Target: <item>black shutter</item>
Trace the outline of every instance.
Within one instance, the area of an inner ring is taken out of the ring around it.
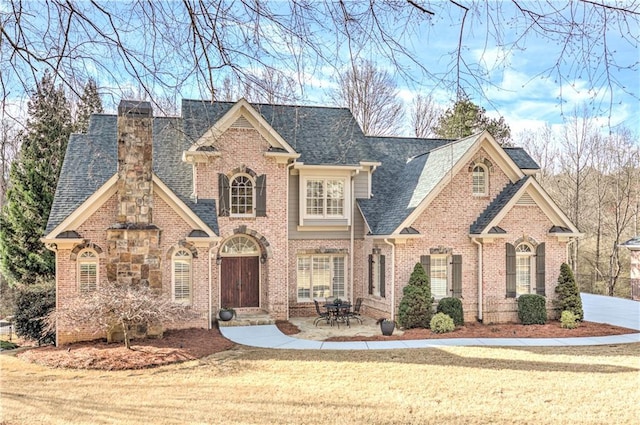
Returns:
[[[422,265],[426,274],[428,279],[430,280],[430,255],[422,255],[424,256],[420,256],[420,262]]]
[[[542,243],[537,246],[536,251],[536,293],[539,295],[545,296],[545,243]]]
[[[507,243],[506,245],[506,298],[515,298],[516,294],[516,257],[515,246],[511,244]]]
[[[229,205],[230,196],[229,194],[230,190],[229,185],[229,181],[228,177],[224,174],[218,174],[219,182],[219,197],[218,201],[219,211],[219,216],[230,216]]]
[[[373,255],[370,254],[368,257],[369,267],[369,276],[368,294],[373,294]]]
[[[380,292],[380,296],[384,298],[385,296],[386,289],[385,284],[385,256],[380,254],[379,259],[379,276]]]
[[[262,174],[256,178],[256,216],[261,217],[266,217],[266,198],[267,194],[266,179],[266,175]]]
[[[452,255],[452,296],[458,298],[462,298],[462,255]]]

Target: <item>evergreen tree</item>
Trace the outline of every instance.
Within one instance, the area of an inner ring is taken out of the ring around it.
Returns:
[[[563,263],[560,270],[560,274],[558,278],[558,283],[555,289],[557,295],[556,305],[559,311],[569,311],[573,313],[578,320],[582,321],[584,316],[579,290],[572,271],[568,264]]]
[[[421,263],[417,263],[410,277],[409,282],[403,289],[403,297],[399,306],[399,322],[402,327],[407,328],[429,328],[432,315],[432,307],[433,299],[431,293],[430,282]]]
[[[56,88],[53,76],[46,72],[28,104],[28,119],[24,130],[19,136],[22,142],[19,156],[11,165],[9,185],[6,202],[0,217],[0,270],[11,284],[19,283],[30,284],[35,283],[37,277],[44,279],[53,278],[55,271],[54,256],[40,240],[46,227],[61,166],[72,127],[70,108],[64,92],[61,86]]]
[[[98,92],[97,85],[94,79],[90,78],[86,85],[84,86],[84,90],[79,100],[74,131],[80,133],[87,133],[89,125],[89,119],[92,113],[103,113],[103,107],[102,102]]]
[[[501,144],[507,143],[511,136],[510,128],[505,122],[503,117],[496,119],[487,117],[485,109],[475,104],[466,97],[464,97],[454,103],[453,107],[449,108],[440,116],[436,125],[433,130],[438,137],[456,139],[466,137],[479,132],[486,130]]]

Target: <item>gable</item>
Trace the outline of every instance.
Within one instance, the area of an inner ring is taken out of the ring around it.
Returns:
[[[244,98],[237,102],[202,135],[190,146],[185,156],[188,158],[196,152],[215,152],[215,142],[229,129],[250,129],[257,130],[262,137],[268,142],[271,151],[282,154],[289,154],[288,156],[295,157],[299,156],[296,152],[285,140],[262,116],[259,112],[248,103]]]
[[[411,226],[437,197],[447,185],[450,178],[465,170],[481,149],[486,152],[490,160],[512,181],[516,181],[523,177],[523,173],[512,159],[500,146],[487,131],[459,140],[433,150],[429,152],[419,179],[416,185],[411,189],[413,193],[406,210],[406,216],[393,231],[395,235],[403,229]]]
[[[516,208],[532,208],[539,209],[548,218],[550,225],[548,232],[559,236],[572,237],[580,236],[579,231],[532,176],[526,176],[516,182],[508,184],[503,190],[490,204],[470,227],[470,234],[476,236],[486,236],[499,233],[494,229],[501,229],[508,232],[501,224],[506,215]]]

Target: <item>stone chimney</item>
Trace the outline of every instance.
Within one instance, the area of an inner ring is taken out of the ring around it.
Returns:
[[[116,284],[127,285],[147,285],[160,291],[162,287],[161,270],[160,229],[152,223],[153,199],[152,165],[153,145],[152,134],[153,120],[150,102],[129,101],[123,100],[118,107],[117,130],[118,154],[118,181],[117,185],[118,207],[115,223],[107,229],[108,257],[106,268],[108,281]]]
[[[117,223],[130,228],[144,228],[152,223],[153,198],[152,169],[153,142],[152,137],[153,119],[151,106],[149,102],[122,100],[118,107],[117,129],[118,145],[118,208]]]

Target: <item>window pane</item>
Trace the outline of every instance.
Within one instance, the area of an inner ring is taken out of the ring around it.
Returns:
[[[191,275],[190,271],[191,267],[190,260],[174,260],[174,297],[175,301],[189,301],[190,297],[190,287]]]
[[[432,295],[436,298],[443,298],[448,296],[447,286],[447,277],[448,257],[443,257],[431,256],[431,275],[430,279]]]
[[[91,262],[83,262],[79,264],[79,286],[81,292],[88,292],[96,290],[97,286],[97,263]]]
[[[231,212],[232,214],[245,215],[253,214],[253,182],[248,176],[240,175],[233,179],[230,186],[230,193],[231,201],[230,199]]]
[[[327,180],[327,215],[343,215],[344,195],[344,182],[341,180]]]
[[[309,257],[298,257],[297,275],[298,299],[309,299],[311,294],[310,287],[311,289],[311,275],[310,264],[311,262]]]
[[[238,236],[229,240],[225,243],[221,249],[221,253],[227,255],[259,255],[260,251],[258,246],[251,238],[244,236]]]
[[[323,180],[307,180],[307,187],[306,206],[307,214],[312,215],[324,215],[324,191]]]
[[[516,293],[517,295],[530,293],[531,279],[531,257],[528,255],[523,255],[521,256],[517,256],[516,261]]]
[[[331,281],[330,256],[314,256],[312,259],[312,269],[313,291],[313,297],[326,297],[330,296],[331,286]]]
[[[485,185],[486,181],[485,170],[482,166],[476,166],[473,170],[473,194],[481,195],[485,194]]]
[[[344,277],[345,270],[344,257],[333,257],[333,291],[332,295],[338,297],[345,297],[345,281]]]

